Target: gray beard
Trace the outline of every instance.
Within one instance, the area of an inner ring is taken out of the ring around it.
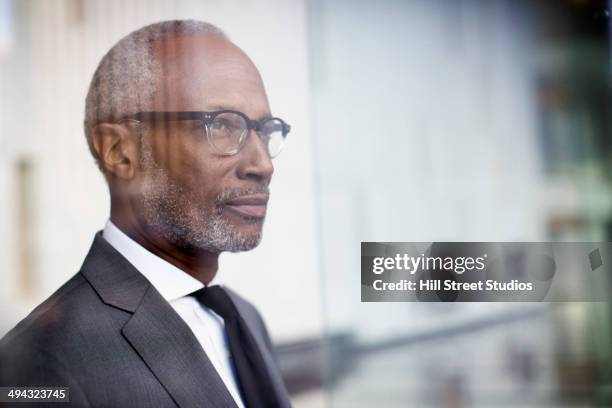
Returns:
[[[225,251],[234,252],[247,251],[253,249],[260,243],[262,235],[261,227],[256,233],[246,234],[233,227],[223,216],[223,203],[241,195],[267,192],[267,187],[253,189],[227,190],[218,195],[210,208],[204,209],[190,198],[189,193],[170,179],[166,171],[155,162],[149,149],[143,146],[142,165],[148,174],[141,188],[139,199],[143,211],[142,216],[148,228],[174,245],[189,251],[204,250],[209,252],[218,253]],[[261,219],[252,221],[260,223]]]

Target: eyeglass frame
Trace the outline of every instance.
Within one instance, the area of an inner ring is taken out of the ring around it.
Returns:
[[[162,116],[164,121],[183,120],[201,120],[205,127],[207,140],[212,148],[219,154],[225,156],[230,156],[235,155],[240,152],[247,138],[242,135],[238,146],[234,151],[228,152],[220,152],[211,139],[211,133],[208,128],[213,122],[216,117],[224,113],[233,113],[238,115],[244,119],[247,126],[245,134],[246,136],[252,129],[259,133],[265,123],[271,120],[276,120],[280,121],[282,128],[281,132],[283,137],[283,143],[286,138],[292,127],[279,117],[269,117],[258,120],[251,119],[245,114],[239,111],[230,109],[224,109],[215,111],[149,111],[137,112],[133,114],[122,117],[117,123],[128,120],[140,122],[144,119],[155,118]],[[271,157],[275,157],[281,152],[279,151],[276,155]]]

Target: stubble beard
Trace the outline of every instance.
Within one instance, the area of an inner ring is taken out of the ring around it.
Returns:
[[[143,210],[141,215],[144,219],[147,228],[179,248],[192,252],[202,250],[215,253],[248,251],[256,247],[261,242],[263,220],[244,220],[260,225],[254,232],[246,233],[240,230],[224,217],[223,212],[224,203],[240,195],[267,192],[267,187],[245,190],[232,190],[224,191],[216,197],[215,202],[204,208],[181,186],[171,180],[167,172],[156,163],[150,149],[143,143],[141,163],[147,175],[142,185],[139,197],[140,205]]]

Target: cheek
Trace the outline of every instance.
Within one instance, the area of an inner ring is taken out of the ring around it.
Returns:
[[[229,180],[232,172],[232,168],[233,158],[213,156],[200,146],[194,145],[186,145],[176,150],[176,154],[171,163],[170,172],[171,176],[183,190],[184,194],[194,200],[208,204],[213,203],[219,193],[230,186]]]
[[[185,123],[180,122],[163,133],[155,135],[155,154],[157,161],[168,173],[173,182],[183,190],[184,194],[195,199],[204,200],[214,199],[220,192],[232,186],[232,181],[237,162],[237,156],[220,156],[212,152],[208,142],[205,137],[197,136],[189,122]]]

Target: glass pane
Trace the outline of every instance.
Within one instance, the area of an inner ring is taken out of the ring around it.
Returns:
[[[327,333],[326,384],[332,406],[368,407],[375,406],[568,406],[612,403],[603,386],[612,376],[611,355],[610,305],[585,303],[533,304],[506,304],[360,303],[360,241],[467,241],[610,240],[612,213],[609,136],[609,35],[604,2],[452,1],[314,1],[310,3],[311,66],[314,93],[313,118],[317,157],[320,225],[320,249]]]

